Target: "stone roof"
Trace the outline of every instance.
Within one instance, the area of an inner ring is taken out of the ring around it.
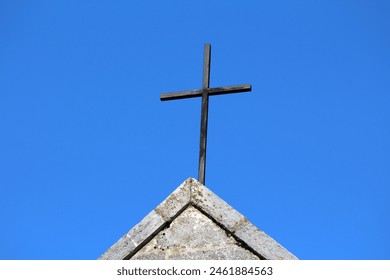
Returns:
[[[189,178],[184,182],[167,198],[143,219],[140,223],[135,226],[104,253],[99,259],[106,260],[149,259],[192,259],[196,260],[215,259],[244,259],[264,259],[269,260],[290,259],[297,259],[296,257],[265,233],[252,224],[242,215],[211,191],[193,178]]]

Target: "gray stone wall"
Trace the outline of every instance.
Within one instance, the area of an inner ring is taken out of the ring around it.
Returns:
[[[246,249],[227,232],[217,225],[209,218],[192,206],[190,206],[185,210],[166,228],[162,230],[139,251],[130,259],[151,259],[166,260],[170,259],[213,260],[227,260],[231,259],[252,260],[259,260],[259,257]]]

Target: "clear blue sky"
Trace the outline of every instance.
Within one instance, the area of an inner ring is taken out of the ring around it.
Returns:
[[[197,177],[200,113],[200,98],[160,103],[159,93],[201,88],[203,45],[208,42],[212,44],[211,87],[249,83],[253,85],[253,92],[210,97],[206,185],[255,224],[301,259],[390,259],[390,131],[390,5],[388,1],[89,1],[32,1],[2,0],[0,7],[0,259],[95,259],[153,209],[188,177]]]

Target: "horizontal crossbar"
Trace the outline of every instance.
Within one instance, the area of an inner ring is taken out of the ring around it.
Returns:
[[[203,92],[203,91],[207,91],[209,96],[216,95],[227,94],[252,91],[251,90],[251,85],[249,84],[243,84],[245,85],[240,85],[221,87],[192,90],[177,92],[173,92],[162,94],[160,96],[160,100],[163,101],[173,100],[180,99],[188,98],[201,97]]]

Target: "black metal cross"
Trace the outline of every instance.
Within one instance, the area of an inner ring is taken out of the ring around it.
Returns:
[[[201,121],[200,138],[199,163],[198,174],[198,181],[204,185],[205,183],[206,150],[207,136],[208,110],[208,102],[209,96],[213,95],[217,95],[235,93],[251,91],[251,85],[249,84],[230,86],[211,88],[209,87],[210,77],[211,46],[210,44],[204,44],[203,82],[202,85],[202,89],[177,92],[161,94],[159,99],[162,101],[198,97],[202,97]]]

